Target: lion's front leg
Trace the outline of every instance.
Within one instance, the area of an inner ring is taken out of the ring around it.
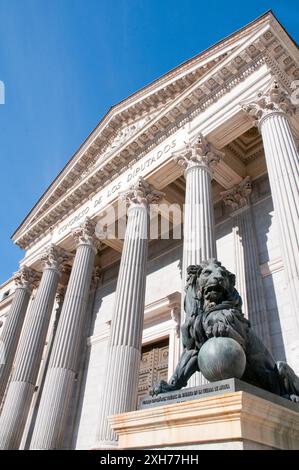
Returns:
[[[247,333],[247,325],[242,325],[240,320],[233,315],[233,310],[220,310],[211,313],[208,315],[204,323],[204,327],[205,333],[208,338],[217,337],[230,337],[236,341],[244,348],[246,343]]]
[[[210,324],[206,329],[206,334],[208,338],[215,337],[220,337],[229,336],[229,326],[223,322],[221,321],[217,321],[213,324]]]

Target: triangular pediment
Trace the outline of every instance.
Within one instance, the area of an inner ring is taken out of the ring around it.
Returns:
[[[131,158],[157,136],[163,127],[167,127],[177,116],[209,93],[237,71],[261,50],[250,44],[261,35],[265,35],[265,31],[277,28],[278,22],[271,13],[267,13],[252,23],[195,57],[179,66],[160,78],[111,108],[63,169],[13,235],[13,240],[25,249],[30,245],[32,239],[38,237],[42,227],[46,230],[54,220],[63,218],[61,210],[68,214],[67,194],[78,194],[78,201],[85,192],[88,198],[88,190],[92,191],[92,179],[94,171],[102,171],[103,185],[106,178],[110,182],[112,170],[116,173]],[[263,36],[260,42],[261,47],[265,47],[266,40]],[[57,203],[62,200],[58,211]]]

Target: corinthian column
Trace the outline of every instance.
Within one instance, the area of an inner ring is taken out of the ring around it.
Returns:
[[[42,357],[44,346],[52,311],[59,278],[59,267],[68,257],[63,251],[54,245],[50,245],[46,250],[42,257],[44,264],[42,277],[36,294],[34,302],[26,317],[20,338],[11,379],[0,420],[0,449],[18,449],[21,441],[34,391]]]
[[[62,309],[59,320],[48,367],[30,447],[32,449],[60,449],[63,444],[64,435],[78,366],[78,359],[86,314],[93,267],[96,250],[96,241],[94,233],[95,224],[87,218],[83,225],[74,231],[74,235],[77,245],[76,253],[68,284]]]
[[[27,267],[23,266],[14,276],[16,287],[11,307],[0,338],[0,405],[7,385],[15,354],[23,324],[33,286],[39,278],[38,273]]]
[[[280,319],[282,326],[286,356],[290,364],[298,374],[299,370],[299,287],[298,231],[298,209],[299,205],[298,188],[298,178],[299,158],[296,143],[289,122],[289,116],[295,112],[295,107],[292,103],[287,93],[275,79],[266,91],[258,94],[252,102],[243,104],[242,108],[251,116],[261,132],[272,195],[273,203],[280,234],[280,244],[286,279],[287,294],[292,301],[288,318],[282,317]]]
[[[155,190],[141,178],[124,196],[129,204],[127,225],[119,271],[116,293],[116,301],[112,319],[111,334],[108,347],[108,355],[106,367],[99,422],[98,439],[97,447],[108,448],[117,446],[117,436],[110,428],[107,417],[111,415],[136,410],[138,381],[141,353],[141,346],[143,326],[146,277],[146,269],[148,242],[148,207],[151,202],[156,203],[162,194]]]
[[[242,298],[244,315],[249,319],[252,326],[256,333],[267,347],[271,349],[269,326],[263,282],[261,274],[255,229],[250,200],[250,196],[252,188],[250,177],[246,177],[240,184],[227,191],[221,193],[224,203],[232,208],[233,227],[235,250],[235,263],[236,287]]]
[[[214,212],[212,198],[211,182],[213,175],[213,169],[220,159],[223,154],[217,150],[200,134],[196,139],[188,143],[185,150],[173,154],[174,158],[177,163],[185,168],[186,190],[185,197],[184,220],[183,264],[183,278],[185,283],[186,275],[186,268],[191,264],[199,264],[203,261],[216,256],[216,245],[214,223]]]
[[[184,221],[183,255],[182,266],[182,292],[184,292],[186,281],[186,271],[188,266],[192,264],[199,264],[203,261],[217,257],[216,250],[216,244],[214,222],[214,213],[211,183],[213,175],[213,169],[223,155],[224,154],[213,147],[201,133],[195,140],[187,143],[185,150],[173,154],[174,158],[177,163],[185,168],[186,190],[185,194]],[[206,382],[202,375],[197,373],[189,380],[189,386],[194,386]],[[181,323],[184,323],[185,317],[182,313],[181,318]]]

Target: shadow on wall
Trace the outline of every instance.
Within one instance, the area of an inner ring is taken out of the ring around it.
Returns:
[[[268,178],[266,174],[254,182],[251,198],[253,206],[252,209],[253,223],[256,236],[259,264],[261,265],[280,257],[281,255],[278,240],[272,218],[273,206]],[[272,274],[262,279],[264,288],[266,306],[266,311],[270,333],[270,339],[272,343],[272,351],[276,360],[285,360],[285,351],[283,341],[282,331],[279,314],[279,307],[274,283]],[[222,262],[225,267],[233,272],[235,271],[233,257],[231,254],[234,245],[232,230],[233,224],[233,220],[230,216],[230,211],[225,204],[220,200],[215,206],[215,215],[217,242],[218,259]],[[250,311],[248,314],[250,320]]]
[[[82,348],[82,356],[80,367],[80,371],[78,375],[78,385],[72,400],[72,415],[69,420],[66,435],[65,447],[70,448],[76,448],[78,440],[84,406],[84,399],[87,388],[87,383],[88,373],[91,357],[91,348],[86,346],[85,352]],[[115,292],[119,266],[116,265],[104,272],[104,277],[96,292],[90,315],[91,319],[88,330],[85,336],[85,346],[86,344],[86,338],[93,335],[95,332],[97,322],[104,312],[99,313],[101,309],[104,297],[111,295]],[[161,262],[163,266],[178,259],[178,249],[181,254],[181,240],[158,240],[152,242],[149,247],[148,259],[149,259],[147,275],[161,268]],[[99,413],[99,405],[93,412]],[[70,443],[68,436],[72,436],[72,442]],[[162,255],[157,256],[159,250]],[[105,314],[105,320],[108,319]],[[95,441],[96,436],[93,436]]]
[[[102,282],[103,285],[98,288],[90,311],[89,320],[89,325],[86,326],[85,343],[85,352],[82,348],[80,370],[78,377],[78,384],[75,395],[73,397],[72,415],[69,420],[67,436],[72,436],[72,442],[65,445],[74,449],[77,441],[80,425],[86,388],[91,349],[86,344],[86,338],[94,334],[95,326],[102,303],[102,291],[101,287],[104,286],[106,296],[114,293],[116,288],[115,279],[117,279],[117,270],[114,266],[109,272],[105,273],[105,278]],[[271,239],[272,215],[273,207],[271,198],[267,197],[253,207],[253,215],[256,227],[258,227],[257,240],[260,264],[267,263],[269,259],[273,259],[273,253]],[[182,278],[182,265],[181,261],[182,251],[182,240],[158,240],[150,243],[149,250],[149,261],[147,274],[151,274],[158,270],[163,266],[178,260],[177,268]],[[285,353],[283,347],[283,343],[279,317],[277,300],[272,275],[264,279],[265,293],[271,338],[275,335],[275,342],[274,353],[279,350],[279,356],[275,359],[285,360]],[[229,236],[232,228],[231,221],[227,219],[227,214],[221,213],[219,218],[216,214],[216,224],[226,220],[226,223],[221,224],[215,229],[218,236]],[[221,253],[218,254],[220,259],[225,265],[225,260],[221,260]],[[275,325],[275,333],[273,330],[273,325]]]
[[[78,386],[74,388],[76,389],[72,400],[73,402],[72,411],[67,428],[67,439],[65,444],[67,448],[75,449],[77,444],[82,415],[84,404],[85,393],[87,388],[87,380],[92,351],[91,347],[87,345],[87,338],[92,336],[95,334],[96,324],[100,317],[103,317],[104,312],[101,312],[104,297],[112,295],[116,290],[116,282],[118,275],[119,267],[118,262],[106,271],[104,271],[96,290],[90,300],[89,305],[89,313],[88,317],[89,321],[86,326],[86,331],[84,337],[84,346],[83,344],[78,377]],[[99,414],[99,406],[97,406],[94,413]],[[109,320],[106,315],[104,321]],[[96,438],[96,435],[93,436],[93,442]],[[100,401],[100,393],[98,398]]]
[[[273,204],[271,196],[269,197],[253,207],[253,214],[255,227],[257,228],[257,240],[260,264],[268,263],[274,259],[281,256],[278,239],[273,226]],[[282,331],[279,313],[279,307],[272,273],[271,274],[263,278],[265,296],[272,348],[272,352],[276,360],[286,360]]]
[[[88,365],[90,361],[91,348],[87,343],[87,338],[92,336],[97,315],[101,307],[102,302],[102,298],[99,294],[99,288],[101,285],[101,279],[95,290],[91,292],[88,307],[88,314],[81,346],[81,352],[77,379],[77,385],[74,389],[72,400],[72,405],[66,428],[65,444],[64,448],[69,449],[73,449],[75,448],[83,406],[84,394],[86,386],[88,370]]]

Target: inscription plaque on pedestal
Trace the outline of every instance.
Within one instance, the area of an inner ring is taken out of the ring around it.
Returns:
[[[195,387],[182,389],[177,391],[163,393],[157,396],[145,396],[140,402],[140,409],[155,407],[194,400],[202,397],[222,395],[228,393],[243,391],[265,399],[294,411],[299,412],[299,404],[291,402],[291,401],[279,396],[244,382],[238,379],[231,378],[224,380],[210,383]]]

